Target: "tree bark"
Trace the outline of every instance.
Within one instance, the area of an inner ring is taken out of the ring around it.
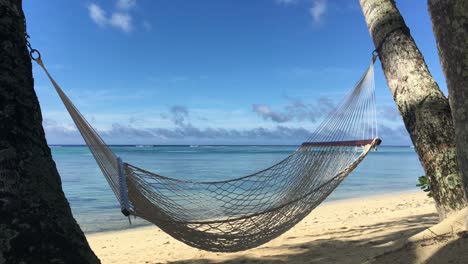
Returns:
[[[468,199],[468,98],[468,0],[428,0],[428,5],[437,44],[439,56],[449,92],[449,98],[455,130],[455,138],[458,161],[459,166],[466,198]]]
[[[464,195],[461,187],[454,140],[454,129],[448,100],[441,91],[429,72],[426,64],[393,0],[360,0],[361,7],[371,36],[378,52],[382,67],[391,92],[417,152],[420,161],[429,180],[432,193],[441,219],[445,218],[450,212],[462,209],[465,205]]]
[[[42,117],[38,101],[33,88],[32,67],[26,46],[25,38],[24,17],[20,0],[0,0],[0,263],[99,263],[98,259],[91,250],[83,233],[73,218],[69,205],[62,190],[61,181],[47,144],[42,126]]]

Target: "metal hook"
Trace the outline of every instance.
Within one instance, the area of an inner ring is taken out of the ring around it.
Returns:
[[[378,57],[379,55],[378,51],[377,50],[376,48],[372,53],[372,55]]]
[[[378,56],[379,58],[379,54],[376,48],[372,53],[372,63],[376,63],[375,62],[377,58]]]
[[[29,53],[30,56],[32,60],[37,61],[39,59],[41,59],[41,53],[36,49],[31,49]],[[37,54],[36,56],[33,54]]]

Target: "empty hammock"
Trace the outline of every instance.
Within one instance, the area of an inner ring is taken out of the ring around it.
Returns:
[[[244,250],[259,246],[281,235],[300,221],[324,200],[366,156],[370,150],[380,144],[381,140],[377,136],[373,66],[375,59],[355,86],[303,144],[293,153],[275,165],[247,176],[229,180],[210,182],[198,182],[175,179],[153,173],[124,162],[116,156],[78,110],[47,71],[39,56],[36,60],[48,76],[68,111],[121,205],[123,214],[140,217],[154,224],[173,237],[191,246],[204,250],[222,252],[232,252]]]

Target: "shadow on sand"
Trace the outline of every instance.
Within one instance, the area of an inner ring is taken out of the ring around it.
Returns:
[[[458,238],[457,240],[452,241],[436,252],[426,263],[428,264],[451,263],[457,264],[460,263],[468,263],[468,236]]]
[[[194,259],[170,262],[174,264],[182,264],[221,263],[225,264],[244,263],[313,263],[363,263],[396,247],[392,241],[404,241],[409,237],[438,222],[438,216],[435,214],[426,214],[408,218],[400,219],[393,221],[389,221],[367,226],[360,226],[347,229],[336,229],[324,234],[318,234],[322,237],[330,236],[336,238],[324,239],[319,239],[317,235],[304,236],[310,241],[303,243],[292,243],[273,247],[263,246],[246,252],[229,254],[225,253],[216,254],[216,258],[210,259]],[[359,234],[371,235],[371,238],[363,239],[359,238]],[[398,231],[388,233],[389,228]],[[288,239],[294,240],[294,237],[285,237]],[[412,263],[409,258],[405,263]]]
[[[374,263],[385,264],[404,264],[408,263],[417,264],[421,263],[428,264],[463,264],[468,263],[468,235],[460,236],[455,235],[456,239],[454,239],[452,234],[447,235],[441,235],[423,242],[409,245],[397,251],[382,255],[374,261]]]

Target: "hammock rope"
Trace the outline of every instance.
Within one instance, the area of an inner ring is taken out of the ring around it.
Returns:
[[[112,152],[109,147],[74,105],[48,72],[39,55],[35,60],[47,75],[88,146],[121,206],[122,212],[127,216],[132,215],[148,220],[173,237],[191,246],[204,250],[220,252],[232,252],[244,250],[259,246],[286,232],[305,217],[315,208],[354,170],[370,151],[381,143],[377,133],[375,102],[374,68],[375,56],[362,77],[336,108],[324,120],[306,142],[290,155],[275,165],[252,174],[234,179],[213,182],[199,182],[176,179],[153,173],[124,162]]]

